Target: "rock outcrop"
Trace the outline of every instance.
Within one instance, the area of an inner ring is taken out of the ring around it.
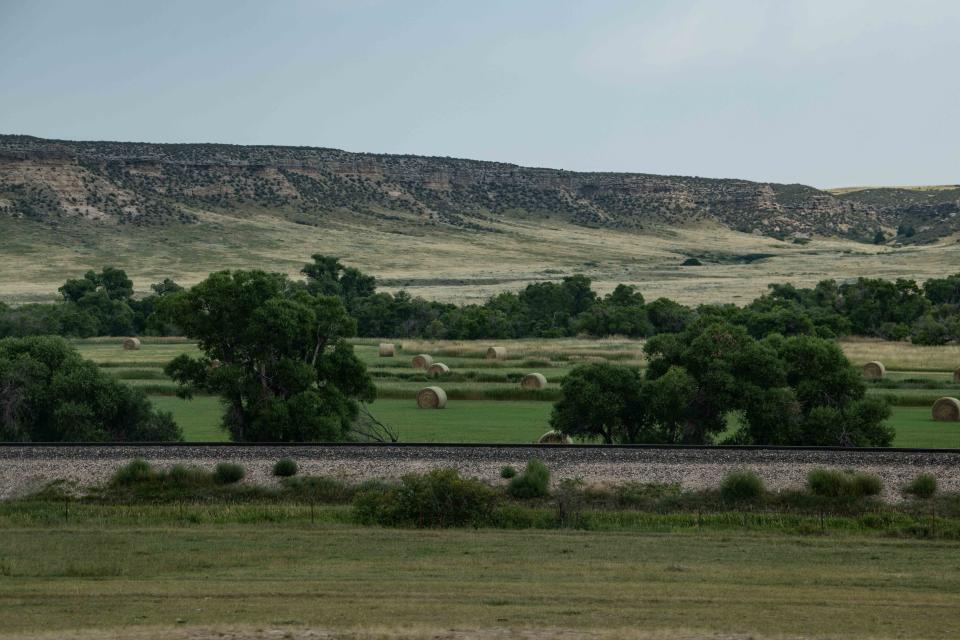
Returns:
[[[352,153],[334,149],[298,147],[55,141],[26,136],[0,135],[0,214],[54,222],[68,215],[100,223],[144,225],[193,222],[196,210],[232,210],[250,206],[310,218],[338,211],[378,217],[413,215],[425,222],[486,230],[491,218],[530,214],[563,217],[581,225],[639,228],[652,224],[680,225],[709,219],[739,230],[784,238],[835,235],[871,241],[879,229],[890,239],[907,221],[924,229],[916,238],[927,239],[956,231],[960,206],[960,188],[935,199],[911,197],[911,189],[891,201],[863,190],[836,195],[807,186],[759,183],[742,180],[623,173],[575,172],[451,158]]]

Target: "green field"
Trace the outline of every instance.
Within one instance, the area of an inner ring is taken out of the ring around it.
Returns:
[[[363,637],[445,638],[450,629],[503,629],[506,638],[527,630],[540,630],[535,638],[552,638],[552,630],[642,638],[747,637],[954,638],[960,625],[960,543],[837,535],[806,537],[752,532],[632,532],[453,530],[396,530],[321,523],[191,524],[171,516],[167,525],[111,524],[109,519],[69,524],[28,524],[0,517],[0,638],[43,632],[59,638],[59,630],[94,630],[83,638],[108,638],[120,633],[146,638],[193,637],[193,630],[212,625],[237,633],[229,638],[299,637],[303,629],[349,630]]]
[[[619,339],[587,340],[577,339],[501,341],[509,352],[506,361],[485,361],[486,342],[453,342],[397,341],[399,352],[395,358],[379,358],[375,340],[357,340],[354,348],[367,365],[378,388],[378,400],[369,406],[374,416],[397,430],[402,442],[482,442],[531,443],[547,430],[550,410],[559,393],[559,384],[575,365],[587,361],[606,361],[643,366],[642,341]],[[952,372],[959,353],[956,347],[919,347],[909,344],[858,340],[841,343],[855,364],[877,354],[903,368],[890,367],[883,382],[869,382],[868,393],[890,398],[894,405],[891,423],[897,431],[895,447],[960,447],[960,424],[933,422],[929,408],[939,396],[960,396],[960,384],[953,382]],[[199,396],[189,401],[174,397],[175,385],[163,375],[162,365],[181,353],[198,354],[195,344],[181,339],[146,339],[140,351],[123,351],[117,338],[77,341],[80,352],[126,383],[143,387],[158,407],[172,412],[190,441],[220,441],[228,438],[219,427],[221,408],[217,398]],[[413,401],[417,390],[429,384],[444,387],[450,399],[447,408],[439,411],[419,410]],[[434,380],[411,368],[410,359],[418,353],[429,353],[452,368],[450,376]],[[518,381],[525,374],[535,371],[545,374],[549,382],[546,390],[533,392],[520,389]]]

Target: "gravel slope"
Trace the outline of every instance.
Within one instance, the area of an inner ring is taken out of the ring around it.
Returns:
[[[810,469],[817,467],[851,468],[876,474],[883,480],[887,499],[899,500],[899,487],[923,471],[937,476],[943,491],[960,491],[960,452],[851,451],[778,449],[637,448],[558,446],[551,447],[342,445],[254,446],[217,445],[213,446],[54,446],[0,445],[0,499],[14,497],[36,489],[53,480],[66,479],[87,487],[104,482],[118,467],[135,458],[144,458],[159,466],[184,464],[210,468],[222,461],[241,463],[247,470],[246,482],[272,484],[271,470],[275,461],[286,456],[297,460],[304,474],[333,476],[349,479],[390,478],[440,467],[454,467],[466,475],[496,482],[502,465],[522,466],[529,458],[539,457],[552,469],[554,480],[578,476],[588,483],[657,482],[679,483],[690,489],[716,487],[729,470],[750,468],[759,474],[771,489],[801,488]]]

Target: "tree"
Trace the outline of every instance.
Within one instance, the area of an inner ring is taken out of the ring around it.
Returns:
[[[91,442],[118,441],[182,441],[182,434],[170,414],[155,411],[143,392],[101,373],[96,364],[82,358],[77,351],[60,337],[30,337],[0,339],[0,440],[24,442],[78,441]]]
[[[135,314],[130,304],[133,293],[133,284],[123,270],[108,266],[103,268],[100,274],[90,270],[81,278],[67,280],[59,290],[68,305],[72,305],[96,321],[95,335],[128,335],[136,332]],[[64,330],[68,335],[77,335]]]
[[[601,439],[605,444],[647,442],[651,434],[646,433],[647,419],[640,398],[640,375],[637,369],[601,363],[576,366],[561,383],[562,397],[554,406],[550,420],[551,428],[567,435]]]
[[[647,410],[672,442],[709,443],[726,430],[728,415],[741,413],[741,427],[733,440],[743,444],[860,446],[890,446],[893,430],[883,423],[889,416],[889,409],[884,401],[867,398],[862,376],[834,342],[813,336],[784,337],[776,334],[762,340],[753,339],[740,327],[718,323],[707,326],[693,326],[682,334],[659,336],[649,341],[646,347],[649,362],[644,392]],[[660,404],[679,408],[674,414],[655,409]]]
[[[960,274],[955,274],[945,278],[927,280],[923,286],[924,293],[933,305],[942,305],[946,304],[955,305],[960,305]]]
[[[632,286],[621,284],[602,300],[580,314],[575,325],[578,332],[583,331],[595,336],[620,335],[639,337],[648,335],[653,331],[644,305],[644,297]]]
[[[693,312],[688,308],[667,298],[659,298],[646,306],[649,320],[655,333],[675,333],[683,330],[693,319]]]
[[[338,258],[326,256],[322,254],[315,254],[311,256],[312,262],[305,265],[301,271],[307,278],[307,287],[315,294],[341,297],[349,309],[356,299],[368,297],[375,293],[376,281],[374,277],[363,274],[356,268],[346,267],[340,263]]]
[[[745,328],[721,322],[694,324],[681,334],[657,335],[646,344],[645,349],[649,362],[646,375],[649,382],[663,394],[681,394],[685,407],[681,415],[658,415],[661,428],[673,443],[692,444],[707,444],[726,430],[728,413],[740,409],[745,398],[754,397],[767,387],[783,385],[784,376],[783,367],[774,350],[750,337]],[[666,387],[660,379],[672,374],[676,381]],[[660,404],[680,404],[676,400],[659,398]],[[680,377],[681,370],[686,376]]]
[[[811,336],[753,338],[741,327],[722,322],[701,320],[680,334],[662,334],[651,339],[645,347],[649,362],[644,379],[633,368],[602,364],[576,367],[561,385],[562,396],[554,408],[550,425],[565,434],[599,438],[605,443],[711,444],[724,437],[731,415],[740,414],[740,428],[726,441],[742,444],[858,446],[890,446],[894,431],[884,423],[891,413],[885,401],[868,397],[861,376],[834,342]]]
[[[181,387],[181,394],[188,395],[197,389],[222,396],[227,407],[223,423],[234,441],[344,441],[358,412],[358,401],[373,401],[375,392],[371,379],[346,339],[354,334],[357,326],[338,297],[325,295],[279,274],[256,271],[216,272],[187,291],[164,297],[160,303],[165,315],[177,322],[186,336],[198,341],[203,357],[178,356],[165,370]]]

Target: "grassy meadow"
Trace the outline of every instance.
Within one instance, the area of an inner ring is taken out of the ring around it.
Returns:
[[[209,637],[196,630],[212,626],[234,638],[306,637],[306,629],[350,631],[349,637],[408,638],[465,637],[474,629],[501,629],[507,638],[538,629],[535,638],[548,638],[563,629],[572,637],[698,638],[702,637],[803,638],[952,638],[960,624],[960,568],[955,561],[960,544],[947,541],[907,540],[839,533],[799,536],[730,529],[677,530],[664,523],[638,531],[508,530],[401,530],[340,524],[342,510],[319,510],[313,525],[303,507],[288,521],[269,522],[228,506],[217,522],[196,521],[193,507],[169,507],[157,523],[159,507],[116,507],[116,513],[79,511],[72,522],[36,521],[5,509],[0,518],[0,637],[75,637],[65,631],[82,632],[84,638],[133,637]],[[445,635],[452,629],[464,630],[465,636]]]
[[[584,362],[605,361],[644,367],[642,341],[618,338],[600,339],[536,339],[499,341],[507,350],[506,360],[485,360],[488,342],[399,340],[395,358],[379,358],[376,340],[357,339],[354,347],[369,369],[378,388],[378,399],[368,408],[378,419],[396,429],[402,442],[530,443],[546,431],[552,404],[559,396],[559,384],[572,367]],[[960,384],[953,381],[952,372],[960,363],[960,346],[923,347],[910,344],[856,339],[840,343],[855,365],[878,359],[885,363],[889,372],[883,380],[869,382],[869,393],[888,397],[894,405],[891,421],[896,430],[895,446],[960,448],[960,423],[937,423],[930,416],[930,405],[940,396],[960,396]],[[219,428],[221,409],[218,399],[205,395],[186,400],[174,397],[175,385],[162,373],[163,364],[181,353],[197,354],[196,344],[178,338],[146,338],[140,351],[124,351],[115,337],[76,341],[81,353],[126,383],[143,387],[160,408],[171,411],[190,441],[225,441],[228,435]],[[447,408],[438,411],[418,410],[414,398],[417,391],[426,385],[440,385],[450,397]],[[413,369],[410,360],[418,353],[427,353],[452,368],[448,375],[438,379],[428,378],[423,371]],[[539,391],[521,390],[518,380],[531,371],[545,374],[549,386]]]

